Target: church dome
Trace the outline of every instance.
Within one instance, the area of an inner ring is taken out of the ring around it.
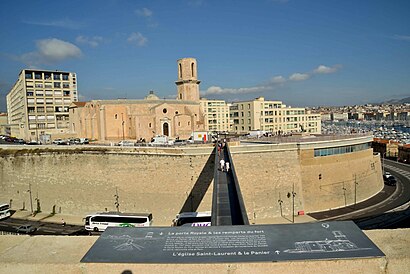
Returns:
[[[149,93],[145,98],[145,100],[159,100],[159,97],[154,94],[154,91],[150,91]]]

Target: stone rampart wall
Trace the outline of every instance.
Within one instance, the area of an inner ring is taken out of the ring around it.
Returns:
[[[12,208],[18,210],[24,208],[30,211],[29,183],[31,186],[34,211],[38,197],[42,212],[51,212],[54,205],[56,213],[60,212],[66,214],[85,215],[92,212],[108,210],[116,211],[114,194],[118,191],[121,212],[152,212],[155,225],[170,225],[173,218],[181,211],[200,211],[211,210],[213,165],[212,147],[177,148],[149,148],[139,149],[113,148],[80,150],[76,149],[0,149],[0,201],[8,202],[12,199]],[[295,193],[295,212],[302,210],[306,212],[335,208],[363,200],[376,194],[383,186],[379,156],[374,156],[371,150],[324,157],[313,157],[313,148],[301,149],[295,144],[278,145],[232,146],[231,151],[247,212],[251,223],[259,223],[281,215],[290,220],[292,216],[292,192]]]

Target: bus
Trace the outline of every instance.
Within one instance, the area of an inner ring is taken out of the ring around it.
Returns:
[[[194,227],[205,226],[211,226],[211,214],[210,210],[205,212],[185,212],[179,213],[173,221],[171,226],[190,226]]]
[[[10,217],[11,213],[10,212],[10,206],[7,204],[0,204],[0,220],[3,219]]]
[[[151,226],[152,222],[152,213],[131,213],[109,212],[101,212],[103,213],[98,213],[87,215],[85,219],[85,229],[88,231],[101,232],[105,231],[107,227],[142,227]]]

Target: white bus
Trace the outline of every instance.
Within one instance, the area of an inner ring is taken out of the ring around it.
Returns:
[[[195,227],[202,226],[211,226],[211,214],[210,210],[205,212],[183,212],[177,215],[173,222],[172,226],[191,226]]]
[[[98,213],[87,215],[85,219],[85,229],[88,231],[95,231],[93,232],[105,231],[107,227],[141,227],[150,226],[152,223],[152,213],[130,213],[108,212],[104,212],[102,213]]]
[[[11,213],[10,215],[10,206],[7,204],[0,204],[0,220],[3,219],[10,217]]]

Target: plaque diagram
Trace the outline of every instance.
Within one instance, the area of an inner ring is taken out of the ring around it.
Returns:
[[[106,237],[102,237],[108,240],[113,244],[112,248],[118,251],[132,251],[134,250],[141,251],[145,248],[143,244],[153,240],[153,232],[147,232],[145,236],[146,237],[132,237],[129,235],[109,235]]]
[[[344,235],[342,231],[332,231],[333,236],[334,234],[335,239],[329,240],[329,239],[313,241],[300,241],[294,243],[295,249],[289,249],[285,250],[282,252],[291,253],[320,253],[335,252],[354,251],[367,250],[372,248],[361,248],[351,241]]]

